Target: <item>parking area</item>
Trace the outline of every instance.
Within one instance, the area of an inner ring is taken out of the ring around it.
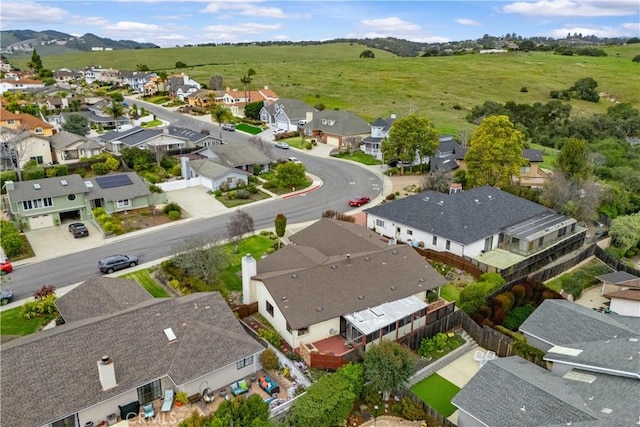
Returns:
[[[207,193],[208,189],[200,185],[179,190],[171,191],[166,193],[168,201],[176,203],[193,218],[204,218],[213,216],[227,211],[227,209],[223,204],[216,200],[214,196]]]
[[[78,252],[90,249],[103,244],[104,239],[101,231],[88,221],[82,221],[89,230],[89,236],[76,238],[68,231],[68,225],[78,221],[70,220],[63,222],[59,227],[50,227],[32,231],[27,231],[25,234],[39,262],[40,261],[56,257],[70,253]]]

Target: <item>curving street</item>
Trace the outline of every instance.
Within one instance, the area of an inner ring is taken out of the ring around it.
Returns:
[[[11,274],[8,286],[13,292],[16,301],[31,296],[35,290],[45,284],[53,285],[59,288],[82,281],[97,274],[97,261],[106,256],[117,253],[129,253],[139,255],[141,263],[149,263],[172,254],[176,243],[190,236],[201,235],[224,236],[232,209],[225,213],[212,217],[177,223],[169,227],[137,233],[113,241],[107,240],[104,245],[77,253],[70,253],[66,250],[61,250],[61,256],[38,262],[30,262],[17,266]],[[288,225],[319,219],[325,210],[348,211],[347,199],[357,196],[369,196],[372,200],[382,195],[383,179],[378,171],[356,163],[313,155],[297,150],[291,150],[291,154],[299,158],[305,165],[308,171],[322,180],[324,185],[312,192],[288,198],[273,199],[252,205],[245,205],[242,209],[253,217],[255,230],[273,228],[274,217],[280,212],[288,218]],[[217,132],[217,126],[155,106],[158,117],[181,126],[197,129],[203,126]],[[250,136],[241,132],[224,132],[233,135],[229,142],[246,141]],[[154,111],[151,104],[145,103],[145,108]],[[57,251],[57,247],[51,247],[50,251]]]

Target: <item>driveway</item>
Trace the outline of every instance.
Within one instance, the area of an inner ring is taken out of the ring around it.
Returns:
[[[179,190],[171,191],[166,193],[168,201],[176,203],[193,218],[205,218],[210,217],[227,212],[228,208],[215,199],[214,195],[207,193],[208,189],[202,186],[196,186]]]
[[[104,244],[104,239],[101,231],[88,221],[83,221],[89,230],[89,237],[74,238],[72,234],[68,231],[68,225],[74,221],[67,221],[58,226],[50,227],[38,230],[28,231],[25,234],[35,254],[35,258],[30,258],[27,263],[38,262],[47,259],[58,257],[62,255],[79,252],[97,247]]]

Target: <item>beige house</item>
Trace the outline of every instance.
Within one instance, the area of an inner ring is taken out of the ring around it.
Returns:
[[[84,158],[89,158],[100,154],[104,149],[103,145],[88,138],[65,131],[62,131],[49,138],[56,161],[60,164],[66,164],[75,163]]]
[[[0,166],[4,169],[15,169],[15,161],[17,160],[18,166],[21,170],[28,161],[33,160],[39,165],[47,165],[52,164],[53,160],[49,141],[46,137],[32,134],[28,131],[23,131],[1,127],[0,130],[0,141],[4,144],[0,151]]]

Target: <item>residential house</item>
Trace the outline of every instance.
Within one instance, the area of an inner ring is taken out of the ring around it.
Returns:
[[[211,191],[218,190],[224,182],[230,190],[238,187],[240,181],[244,182],[246,186],[250,173],[236,168],[224,166],[217,161],[210,158],[189,160],[185,155],[181,159],[181,168],[183,179],[190,180],[195,178],[199,179],[199,184]]]
[[[190,147],[209,147],[222,144],[222,141],[218,138],[211,135],[208,131],[202,132],[197,132],[190,129],[173,126],[169,126],[166,128],[168,134],[173,137],[187,141],[186,144]]]
[[[119,70],[110,69],[104,69],[98,66],[99,67],[87,67],[84,71],[84,79],[86,84],[90,85],[94,83],[103,84],[107,84],[118,85],[122,84],[122,79]]]
[[[363,139],[361,149],[366,154],[368,154],[382,160],[383,156],[381,150],[381,144],[384,139],[388,137],[392,124],[396,119],[396,115],[392,114],[387,120],[379,117],[371,124],[371,134]]]
[[[296,99],[284,98],[280,98],[274,101],[265,100],[264,105],[260,111],[260,120],[279,129],[287,131],[294,131],[298,130],[298,125],[306,123],[309,119],[308,114],[315,112],[316,110],[304,102]]]
[[[575,219],[557,213],[543,206],[490,186],[483,186],[464,191],[453,191],[449,194],[429,191],[366,209],[368,228],[387,238],[440,252],[447,252],[466,259],[488,271],[502,272],[514,271],[513,266],[517,265],[532,269],[581,246],[587,231],[578,225]]]
[[[602,295],[606,292],[617,291],[622,291],[630,289],[640,290],[640,278],[632,274],[625,271],[617,271],[612,273],[596,276],[596,278],[602,282],[603,286],[601,291]]]
[[[629,289],[621,291],[605,293],[604,296],[610,299],[609,309],[613,312],[625,316],[640,317],[640,289]]]
[[[252,144],[248,143],[235,143],[233,144],[224,144],[216,145],[197,151],[200,153],[224,166],[257,175],[262,171],[267,171],[272,159],[261,150]]]
[[[65,307],[64,312],[77,310],[84,313],[79,319],[29,336],[3,343],[0,353],[3,362],[0,368],[2,389],[12,391],[3,395],[2,424],[8,427],[35,426],[79,426],[98,425],[114,413],[113,422],[128,416],[129,412],[137,418],[140,406],[162,398],[165,390],[183,391],[190,395],[201,392],[204,385],[215,390],[253,374],[260,368],[259,355],[265,348],[246,333],[219,293],[197,293],[177,298],[145,299],[131,293],[131,289],[107,290],[105,286],[89,286],[107,299],[108,308],[101,307],[103,299],[89,298],[85,290],[69,297],[81,307]],[[97,314],[90,318],[91,301]],[[38,402],[31,405],[25,411],[25,402]]]
[[[0,80],[0,94],[9,91],[16,91],[20,90],[23,91],[29,89],[44,88],[45,86],[42,81],[28,78],[24,78],[16,79],[5,78]]]
[[[202,108],[206,109],[216,104],[215,92],[207,89],[200,89],[192,93],[191,93],[185,97],[185,100],[191,108],[192,107]]]
[[[145,84],[150,81],[153,77],[157,77],[156,73],[143,72],[133,71],[120,71],[120,77],[122,81],[122,85],[130,87],[135,93],[143,93]]]
[[[72,70],[63,68],[57,70],[53,72],[53,77],[56,81],[56,83],[71,83],[80,82],[84,77],[84,73],[80,70]]]
[[[195,92],[201,89],[201,84],[191,78],[183,73],[182,75],[169,77],[167,84],[167,91],[170,97],[176,98],[184,102],[186,96]]]
[[[135,173],[129,172],[101,176],[94,178],[83,179],[80,175],[69,175],[61,177],[45,178],[20,182],[6,181],[5,185],[9,202],[9,209],[22,229],[32,230],[56,226],[68,220],[90,220],[92,210],[101,206],[109,214],[116,212],[142,208],[166,201],[166,193],[151,193],[147,184]]]
[[[0,168],[3,170],[13,170],[17,167],[23,170],[26,163],[33,160],[39,165],[50,165],[53,161],[49,140],[45,136],[35,135],[30,132],[0,127]]]
[[[212,146],[220,143],[219,139],[213,137],[209,135],[181,128],[171,126],[167,128],[161,128],[150,129],[139,127],[134,127],[126,130],[110,132],[100,136],[100,141],[104,143],[107,150],[117,154],[125,147],[136,147],[141,149],[160,150],[164,151],[171,150],[177,150],[187,148]]]
[[[105,147],[98,142],[82,136],[65,131],[61,131],[49,138],[50,144],[54,154],[55,161],[60,164],[66,164],[75,163],[84,158],[89,158],[101,154]]]
[[[0,127],[23,131],[27,131],[35,135],[47,137],[52,135],[56,132],[53,126],[43,120],[26,113],[14,113],[2,108],[0,110]]]
[[[279,99],[278,95],[271,89],[267,86],[258,90],[245,90],[231,89],[227,87],[225,91],[217,91],[216,100],[217,103],[221,103],[230,110],[233,115],[237,117],[244,117],[244,107],[248,104],[254,102],[273,102]]]
[[[364,120],[352,113],[344,111],[332,110],[323,110],[312,114],[309,121],[301,127],[305,135],[315,139],[318,143],[322,143],[342,148],[347,146],[347,142],[351,140],[359,146],[363,139],[371,135],[371,126]]]
[[[338,342],[338,354],[351,347],[366,348],[383,340],[396,340],[425,325],[427,309],[426,295],[446,283],[445,279],[438,273],[410,246],[389,246],[373,232],[352,223],[327,219],[322,219],[288,238],[292,243],[257,262],[249,255],[242,258],[243,304],[257,302],[259,313],[265,317],[291,347],[305,353],[310,351],[324,353],[323,346],[328,340]]]

